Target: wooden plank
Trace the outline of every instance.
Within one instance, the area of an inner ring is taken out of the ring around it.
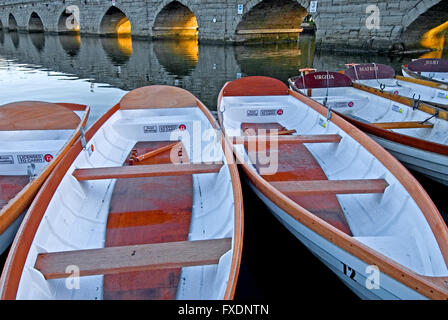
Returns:
[[[79,181],[93,180],[114,179],[137,178],[148,177],[169,176],[188,175],[193,174],[216,173],[224,166],[221,164],[161,164],[159,165],[125,166],[126,167],[112,167],[84,169],[78,169],[73,172],[73,176]]]
[[[106,248],[63,252],[47,253],[39,254],[36,260],[35,269],[39,270],[47,280],[52,279],[66,278],[74,275],[70,272],[67,272],[67,266],[77,266],[79,269],[79,276],[86,276],[112,274],[131,272],[185,267],[189,266],[208,265],[218,264],[220,257],[231,249],[232,238],[229,238],[213,240],[174,242]]]
[[[384,129],[402,129],[423,128],[433,128],[434,125],[429,123],[423,123],[420,121],[412,121],[408,122],[395,122],[375,123],[371,123],[371,124],[381,128]]]
[[[376,180],[329,180],[290,182],[292,181],[271,182],[271,184],[281,192],[290,195],[297,196],[323,194],[329,193],[330,194],[360,194],[383,193],[388,186],[388,183],[382,179]]]
[[[340,135],[334,134],[325,134],[323,135],[298,135],[292,136],[288,135],[284,135],[256,136],[245,136],[233,137],[234,144],[242,144],[246,142],[261,141],[265,141],[276,140],[280,143],[339,143],[342,139]]]

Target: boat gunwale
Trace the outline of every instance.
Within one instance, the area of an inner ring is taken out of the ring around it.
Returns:
[[[434,277],[422,276],[356,240],[318,217],[289,198],[256,173],[238,152],[234,152],[238,162],[251,183],[265,196],[294,219],[330,242],[366,263],[378,266],[382,272],[399,282],[427,297],[433,299],[448,300],[448,287],[445,283],[445,277]],[[416,203],[423,214],[436,240],[445,263],[448,267],[448,229],[439,212],[427,193],[420,184],[399,161],[389,154],[386,150],[360,130],[337,114],[333,114],[331,121],[343,131],[350,136],[381,162],[395,177],[399,181]],[[289,95],[304,103],[326,118],[326,107],[306,96],[290,89]],[[221,104],[224,96],[223,91],[227,84],[226,82],[218,98],[218,110],[221,110]],[[222,115],[218,111],[218,118],[224,131],[225,131]]]
[[[78,139],[67,151],[67,152],[52,172],[40,190],[30,207],[28,213],[25,217],[17,233],[5,263],[4,269],[0,278],[0,300],[15,300],[20,282],[23,269],[27,260],[28,254],[39,226],[48,208],[49,203],[60,184],[62,180],[66,175],[68,170],[82,150],[81,139]],[[234,197],[234,216],[235,220],[233,241],[234,241],[232,262],[228,281],[224,297],[225,300],[233,299],[235,291],[239,273],[243,243],[243,230],[244,220],[242,190],[239,176],[238,169],[233,159],[233,153],[222,132],[220,132],[223,149],[226,158],[231,178]],[[118,103],[101,116],[85,133],[85,138],[88,143],[101,128],[117,111],[121,110],[120,103]],[[211,113],[205,105],[195,97],[197,106],[203,113],[214,128],[217,128],[217,122]]]

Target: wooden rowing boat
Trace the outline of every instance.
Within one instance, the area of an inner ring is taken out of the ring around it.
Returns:
[[[448,84],[437,83],[432,81],[400,76],[395,75],[394,69],[386,65],[372,63],[374,64],[353,64],[342,73],[350,77],[353,82],[378,89],[382,91],[410,98],[417,102],[423,102],[431,104],[441,109],[448,110]]]
[[[417,59],[413,61],[407,65],[402,65],[402,72],[404,76],[417,79],[426,80],[432,81],[441,84],[448,84],[448,60],[432,58],[430,59]]]
[[[234,152],[253,190],[287,229],[291,232],[359,296],[366,299],[448,299],[448,230],[435,206],[425,191],[412,175],[393,157],[379,145],[358,129],[333,112],[329,118],[327,109],[312,99],[289,89],[280,81],[264,77],[249,77],[227,83],[222,90],[218,101],[219,119],[228,140],[234,142]]]
[[[315,100],[323,104],[368,134],[410,169],[420,172],[441,183],[448,184],[448,137],[446,133],[448,129],[448,112],[422,102],[417,102],[413,99],[396,95],[357,83],[352,83],[350,78],[340,73],[330,72],[315,72],[302,77],[293,78],[289,81],[292,88],[297,91],[309,95]]]
[[[2,299],[230,299],[234,296],[239,269],[243,237],[243,209],[240,181],[230,148],[217,128],[217,122],[205,106],[190,93],[180,88],[165,86],[150,86],[131,91],[115,106],[106,113],[76,142],[53,172],[37,196],[24,220],[9,254],[0,282],[0,295]]]
[[[48,176],[79,136],[81,128],[85,126],[89,113],[88,106],[61,103],[57,104],[32,101],[27,101],[8,104],[0,107],[0,253],[4,252],[11,244],[29,205]]]

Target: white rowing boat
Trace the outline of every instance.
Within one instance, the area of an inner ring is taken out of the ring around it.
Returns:
[[[253,190],[267,206],[277,219],[350,288],[360,297],[366,299],[448,299],[448,230],[436,208],[427,194],[416,180],[397,160],[361,131],[310,98],[288,89],[281,81],[265,77],[249,77],[227,83],[222,90],[218,101],[219,119],[228,140],[234,143],[234,152]]]
[[[48,176],[80,134],[80,130],[86,123],[89,113],[88,106],[62,103],[58,104],[32,101],[9,103],[0,107],[0,254],[4,252],[11,244],[29,205]]]
[[[402,72],[405,77],[409,77],[418,79],[434,81],[440,83],[444,84],[448,84],[448,61],[443,59],[418,59],[413,61],[407,65],[403,65]]]
[[[70,150],[53,172],[35,199],[13,244],[0,281],[0,295],[2,299],[165,299],[195,300],[200,299],[233,299],[239,268],[243,237],[243,205],[239,178],[230,147],[226,145],[215,120],[205,106],[190,93],[180,88],[164,86],[149,86],[131,91],[119,103],[100,118]],[[231,151],[224,154],[226,148]]]

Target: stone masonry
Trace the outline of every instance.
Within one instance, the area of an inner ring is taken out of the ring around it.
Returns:
[[[277,9],[262,4],[263,0],[178,0],[180,4],[191,11],[197,19],[199,41],[217,41],[236,42],[238,26],[246,24],[256,29],[266,29],[276,19],[275,28],[282,28],[280,21],[284,21],[284,28],[290,28],[291,20],[287,14],[292,2],[299,5],[314,17],[317,29],[316,34],[317,46],[324,49],[339,50],[388,50],[395,44],[403,42],[409,43],[408,28],[421,16],[435,6],[447,0],[317,0],[317,12],[310,12],[311,0],[279,0]],[[159,13],[174,1],[170,0],[1,0],[0,5],[0,27],[6,30],[10,27],[19,31],[28,31],[36,28],[36,18],[31,25],[30,20],[33,13],[41,18],[44,32],[61,32],[61,19],[69,6],[78,6],[80,31],[84,34],[102,34],[101,25],[106,13],[114,5],[131,21],[133,37],[152,37],[157,28],[156,21]],[[268,17],[250,22],[246,21],[250,17],[259,17],[264,15]],[[173,17],[172,27],[181,28]],[[242,5],[243,12],[238,12],[238,5]],[[429,29],[432,22],[427,20]],[[447,11],[440,14],[448,16]],[[13,24],[14,18],[17,26]],[[180,5],[170,7],[176,8]]]

